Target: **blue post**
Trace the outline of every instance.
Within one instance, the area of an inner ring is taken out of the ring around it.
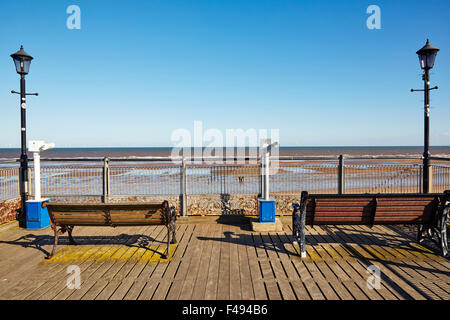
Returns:
[[[266,200],[262,198],[258,198],[259,210],[259,222],[275,222],[275,200],[273,199]]]
[[[42,208],[42,202],[47,202],[50,200],[42,200],[38,201],[32,200],[26,201],[26,229],[44,229],[50,225],[50,220],[47,208]]]

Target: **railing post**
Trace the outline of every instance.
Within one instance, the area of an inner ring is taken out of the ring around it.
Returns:
[[[20,170],[17,170],[17,193],[18,191],[17,195],[19,199],[21,195],[20,190]]]
[[[109,164],[109,158],[105,157],[104,159],[103,172],[103,189],[102,202],[104,203],[108,202],[109,198],[110,190],[110,186],[109,179],[110,181]]]
[[[264,164],[261,157],[259,162],[260,174],[260,190],[261,196],[262,198],[265,193],[264,182]]]
[[[429,193],[433,193],[433,167],[431,163],[430,163],[428,167],[428,191]]]
[[[338,194],[342,194],[345,193],[345,180],[344,163],[344,159],[343,155],[339,155],[338,175]]]
[[[182,160],[181,171],[181,216],[187,216],[187,212],[186,185],[186,164],[184,156]]]

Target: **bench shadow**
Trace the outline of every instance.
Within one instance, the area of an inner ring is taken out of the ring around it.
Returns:
[[[409,279],[397,271],[397,268],[402,268],[411,269],[417,271],[423,271],[428,272],[437,273],[449,276],[449,272],[447,272],[435,269],[422,267],[423,266],[412,265],[401,262],[390,261],[388,260],[376,258],[370,259],[361,256],[355,249],[350,246],[346,246],[346,249],[353,253],[363,265],[367,268],[377,266],[375,263],[380,263],[397,277],[408,284],[412,288],[419,293],[428,300],[434,300],[431,296],[425,292]],[[388,276],[381,269],[380,276],[381,281],[388,285],[392,289],[403,298],[407,300],[415,300],[411,295]]]
[[[247,216],[239,214],[234,214],[232,215],[221,215],[216,221],[217,225],[218,224],[237,227],[244,231],[252,231],[249,218]]]
[[[166,241],[161,241],[143,234],[135,234],[131,235],[123,233],[116,236],[73,236],[77,246],[78,245],[123,245],[130,247],[144,248],[152,251],[155,253],[159,253],[158,251],[149,247],[150,243],[161,244],[166,244]],[[52,247],[54,243],[54,237],[51,235],[41,235],[27,234],[14,240],[6,241],[0,240],[0,244],[5,244],[23,247],[24,248],[31,248],[42,252],[47,256],[51,253],[44,248],[44,246],[48,246]],[[70,245],[68,236],[59,236],[58,242],[58,246]]]
[[[362,230],[348,229],[344,226],[335,226],[333,231],[327,226],[323,225],[320,227],[329,234],[332,233],[341,238],[348,236],[350,232],[357,233],[359,237],[362,237],[362,240],[357,242],[366,243],[366,241],[372,241],[372,243],[394,249],[399,248],[408,250],[408,251],[422,254],[426,254],[430,252],[411,245],[409,244],[412,242],[417,243],[416,239],[412,236],[405,233],[401,233],[401,231],[389,225],[384,226],[399,234],[397,235],[390,235],[386,233],[381,233],[374,230]],[[440,249],[433,242],[425,240],[419,245],[438,254]]]
[[[242,234],[231,231],[225,231],[223,237],[210,237],[198,236],[196,239],[206,241],[214,241],[232,243],[236,243],[241,245],[254,246],[257,248],[263,248],[266,250],[277,251],[279,250],[286,251],[284,244],[291,244],[293,241],[292,235],[287,234],[283,235],[290,240],[288,241],[282,241],[277,234],[263,234],[261,235],[257,233],[251,234]],[[309,245],[316,245],[320,243],[325,243],[329,244],[334,243],[341,243],[334,239],[331,235],[321,235],[323,240],[319,241],[312,235],[306,235],[306,243]],[[251,226],[248,224],[237,224],[233,226],[240,227],[242,230],[251,231]],[[360,244],[362,242],[354,239],[347,242],[350,243]],[[371,238],[375,239],[375,236],[366,236],[364,237]],[[273,237],[277,237],[276,241],[272,241]],[[233,225],[228,222],[227,225]],[[343,235],[344,232],[340,231]]]
[[[306,240],[307,246],[316,246],[322,244],[338,244],[343,246],[349,254],[347,258],[354,258],[361,262],[367,268],[375,263],[380,263],[397,277],[404,281],[427,299],[431,299],[430,295],[425,292],[396,269],[408,269],[420,272],[426,272],[450,276],[450,272],[416,264],[409,264],[403,261],[394,261],[374,256],[370,251],[366,251],[374,258],[368,258],[364,256],[354,248],[351,244],[367,245],[385,245],[394,248],[399,248],[397,244],[384,241],[385,244],[381,243],[379,238],[366,232],[361,232],[358,240],[346,236],[345,241],[340,241],[336,240],[345,236],[347,232],[356,230],[346,230],[345,227],[339,230],[332,230],[322,225],[328,234],[321,234],[319,239],[314,235],[306,235]],[[249,246],[266,250],[275,251],[278,255],[283,254],[287,254],[291,256],[298,256],[298,251],[288,249],[284,246],[292,244],[293,238],[291,234],[285,234],[281,237],[277,234],[242,234],[229,231],[225,231],[221,237],[210,237],[198,236],[197,239],[203,241],[212,241],[225,242],[233,244]],[[413,299],[410,295],[394,281],[381,271],[381,280],[398,294],[405,299]],[[421,252],[420,249],[409,246],[407,250]],[[403,239],[402,244],[405,244],[408,240]]]

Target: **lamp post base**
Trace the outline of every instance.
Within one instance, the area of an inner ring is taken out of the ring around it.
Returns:
[[[252,231],[257,232],[282,232],[283,230],[283,225],[279,218],[275,218],[275,222],[265,222],[251,221],[251,223]]]

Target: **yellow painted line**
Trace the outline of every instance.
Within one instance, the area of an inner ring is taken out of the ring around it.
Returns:
[[[120,246],[117,250],[110,255],[111,260],[116,260],[120,258],[128,249],[128,248],[124,246]],[[99,260],[103,260],[101,257]]]
[[[73,260],[77,259],[91,249],[91,247],[89,246],[64,246],[63,248],[56,252],[54,256],[50,259],[48,260],[44,260],[43,263],[64,262],[69,262]]]
[[[104,261],[109,260],[114,253],[118,250],[119,246],[115,245],[108,247],[106,251],[94,261],[99,262],[100,262]]]
[[[336,252],[338,252],[340,256],[342,256],[344,258],[349,258],[353,257],[354,258],[353,254],[349,249],[342,245],[343,244],[338,243],[335,247]],[[340,258],[339,256],[338,258]]]
[[[365,258],[363,259],[373,259],[373,255],[372,257],[368,252],[367,253],[364,249],[367,245],[352,243],[348,243],[347,245],[352,249],[346,248],[348,252],[349,250],[349,255],[357,259]]]
[[[89,262],[98,260],[101,257],[113,248],[112,246],[100,246],[100,248],[90,256],[88,257],[87,261]]]
[[[411,246],[415,248],[413,249],[418,249],[422,251],[424,251],[420,253],[425,254],[433,254],[434,256],[435,252],[417,243],[410,243]]]
[[[397,258],[401,259],[402,258],[405,256],[408,257],[412,257],[412,256],[407,250],[399,248],[394,248],[387,246],[383,246],[384,251],[385,250]]]
[[[131,258],[130,259],[131,261],[136,262],[140,261],[142,257],[145,253],[147,251],[146,248],[139,247],[135,252]]]
[[[153,254],[153,251],[149,250],[146,250],[145,252],[139,260],[138,262],[141,263],[145,263],[149,261]]]
[[[370,246],[371,245],[361,244],[354,244],[354,248],[357,253],[358,254],[364,258],[367,259],[373,259],[373,255],[370,254],[371,250],[367,250],[367,248],[371,249]],[[358,249],[358,245],[361,249],[359,251]],[[375,252],[374,255],[376,256]],[[352,246],[353,248],[353,245]],[[370,252],[367,252],[368,251]]]
[[[91,246],[91,248],[84,253],[84,254],[80,256],[80,259],[84,260],[88,260],[93,254],[99,250],[99,248],[95,246]]]
[[[306,247],[306,251],[308,255],[312,260],[317,261],[323,261],[322,257],[316,253],[314,249],[307,245]]]
[[[177,245],[178,244],[171,244],[169,245],[170,251],[170,256],[165,259],[161,258],[161,255],[159,255],[160,260],[163,262],[168,262],[173,255],[174,252]],[[164,248],[163,253],[166,254],[167,252],[167,248],[166,246],[162,247]]]
[[[160,246],[156,246],[153,248],[149,248],[153,251],[153,255],[150,257],[149,262],[156,262],[160,260],[164,260],[162,258],[163,253],[164,255],[166,251],[164,246],[158,245]],[[163,248],[162,250],[160,249]]]
[[[378,259],[384,260],[385,259],[384,255],[379,252],[371,245],[365,245],[364,247],[367,251]],[[372,258],[371,256],[370,258]]]
[[[123,255],[118,258],[119,261],[126,261],[130,259],[134,254],[137,249],[136,247],[130,247],[125,251]]]
[[[328,255],[329,257],[330,255],[332,259],[339,259],[340,257],[339,255],[330,244],[322,244],[322,246],[324,250]]]
[[[0,231],[2,231],[12,229],[19,229],[19,225],[18,221],[14,220],[12,221],[11,221],[4,223],[0,225]],[[13,227],[13,224],[17,224],[15,225]]]
[[[68,247],[64,248],[55,254],[50,260],[45,260],[49,263],[56,262],[68,262],[76,260],[79,260],[81,256],[85,255],[87,251],[91,250],[93,248],[87,247],[81,247],[75,248],[71,246],[72,247]]]
[[[171,253],[169,259],[162,259],[162,255],[166,254],[166,246],[161,245],[152,246],[147,248],[143,248],[123,246],[106,246],[108,245],[100,246],[69,246],[56,253],[51,260],[45,260],[45,263],[79,262],[83,261],[94,261],[98,262],[109,261],[131,261],[141,263],[163,261],[169,261],[173,254],[177,245],[178,244],[170,244],[170,251]]]
[[[417,251],[414,247],[406,246],[401,246],[397,248],[397,252],[398,251],[405,255],[406,257],[411,258],[417,259],[417,257],[413,252],[413,251]]]
[[[80,257],[84,255],[89,251],[92,250],[92,247],[84,247],[78,246],[76,247],[66,248],[60,252],[56,253],[52,258],[53,259],[48,260],[47,259],[48,263],[61,262],[73,262],[77,261],[77,262],[81,260]],[[88,257],[87,261],[91,261],[96,259],[95,258],[96,256],[100,256],[106,253],[108,248],[109,247],[105,247],[106,250],[102,252],[101,248],[94,253],[94,254]]]

